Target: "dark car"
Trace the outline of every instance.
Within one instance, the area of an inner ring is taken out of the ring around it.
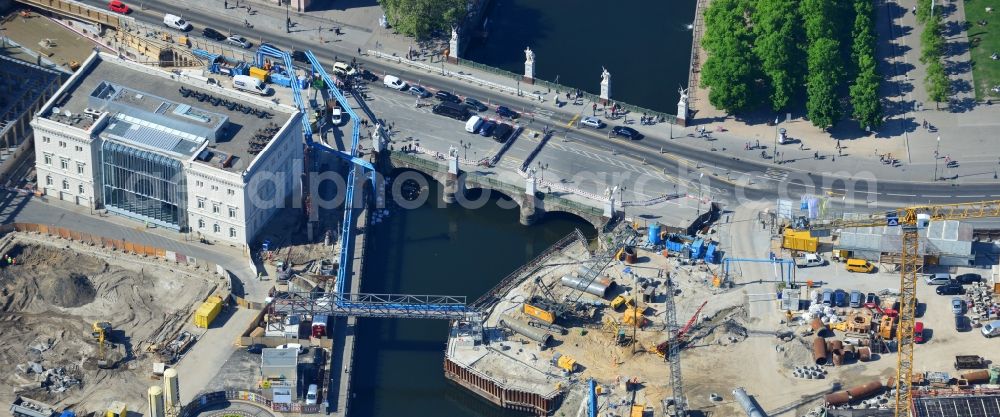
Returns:
[[[427,98],[433,95],[423,87],[418,85],[413,85],[409,89],[410,94],[418,96],[420,98]]]
[[[962,284],[970,284],[975,283],[982,282],[982,277],[980,274],[972,273],[965,273],[967,274],[962,274],[955,277],[954,279],[957,283]]]
[[[500,143],[505,143],[509,138],[513,131],[513,127],[505,123],[499,123],[494,130],[493,135],[494,140]]]
[[[305,53],[305,52],[298,50],[293,50],[291,56],[291,58],[295,61],[305,63],[309,63],[309,61]]]
[[[457,96],[449,92],[443,90],[439,90],[439,91],[435,93],[435,96],[438,100],[460,104],[462,103],[462,100]]]
[[[966,331],[969,329],[968,325],[968,321],[965,315],[955,315],[955,330],[961,332]]]
[[[491,120],[487,120],[482,123],[480,128],[480,132],[481,136],[486,137],[490,137],[495,129],[497,123]]]
[[[227,36],[214,29],[209,27],[205,27],[202,32],[202,35],[206,38],[216,41],[225,41],[227,38]]]
[[[615,136],[620,136],[632,140],[638,139],[642,137],[640,133],[634,129],[626,126],[616,126],[612,128],[611,133]]]
[[[475,111],[480,112],[488,110],[487,106],[475,98],[467,97],[465,100],[465,105],[475,110]]]
[[[378,81],[379,79],[378,75],[375,74],[368,70],[364,70],[360,71],[360,77],[364,80],[371,82]]]
[[[433,113],[465,122],[469,117],[469,112],[467,107],[458,105],[450,102],[442,102],[432,108]]]
[[[865,305],[867,306],[874,307],[874,306],[879,304],[879,298],[875,293],[871,292],[870,292],[866,294]]]
[[[499,106],[495,112],[501,117],[512,119],[516,119],[520,116],[518,113],[505,106]]]
[[[848,294],[844,290],[838,289],[834,293],[834,305],[840,307],[846,307],[848,304]]]
[[[253,354],[258,354],[262,353],[262,349],[267,347],[263,344],[252,344],[248,346],[247,345],[246,352]]]
[[[953,282],[948,284],[940,286],[936,288],[936,293],[939,295],[957,295],[964,294],[964,289],[961,284]]]

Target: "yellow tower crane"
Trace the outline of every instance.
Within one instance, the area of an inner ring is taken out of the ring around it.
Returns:
[[[1000,217],[1000,200],[991,200],[956,204],[914,206],[888,211],[883,214],[866,219],[852,220],[836,220],[821,224],[811,225],[811,229],[835,229],[865,227],[897,226],[902,228],[902,236],[900,256],[900,281],[899,318],[897,330],[898,346],[897,369],[895,380],[896,396],[895,417],[911,417],[914,335],[915,312],[917,303],[916,290],[918,275],[923,264],[919,250],[919,230],[926,227],[930,220],[957,220],[992,217]]]

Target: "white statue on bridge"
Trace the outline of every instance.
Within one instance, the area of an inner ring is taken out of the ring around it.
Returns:
[[[533,63],[535,57],[534,52],[529,48],[531,47],[526,47],[525,51],[526,61],[527,62]]]

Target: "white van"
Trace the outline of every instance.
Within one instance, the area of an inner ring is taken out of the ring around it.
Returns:
[[[465,127],[465,130],[470,133],[477,133],[481,126],[483,122],[482,118],[476,115],[472,115],[468,120]]]
[[[346,63],[342,62],[335,62],[332,67],[332,68],[336,75],[341,76],[350,76],[356,74],[356,70]]]
[[[192,25],[180,17],[175,15],[169,14],[165,14],[163,20],[165,26],[183,31],[187,31],[192,29]]]
[[[385,86],[391,88],[398,90],[403,90],[407,87],[407,83],[403,81],[397,77],[392,75],[385,75],[383,81]]]
[[[318,388],[316,384],[310,384],[307,390],[307,393],[305,399],[306,405],[312,405],[317,404],[318,392]]]
[[[259,79],[246,75],[235,75],[233,78],[233,87],[237,89],[252,92],[261,95],[268,95],[271,89]]]

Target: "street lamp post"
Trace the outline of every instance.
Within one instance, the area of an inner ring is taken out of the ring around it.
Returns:
[[[290,13],[289,9],[291,0],[284,0],[284,1],[286,8],[286,33],[290,33]]]
[[[940,136],[937,137],[936,145],[936,149],[934,155],[935,163],[934,176],[933,181],[938,181],[938,161],[939,157],[940,141]]]
[[[619,188],[619,200],[621,207],[622,213],[622,217],[624,220],[625,216],[625,208],[623,196],[626,186],[624,185],[620,185]]]
[[[772,152],[774,156],[772,159],[775,164],[777,164],[778,163],[776,155],[777,155],[778,133],[779,116],[778,118],[776,115],[775,124],[774,147],[772,151]]]
[[[702,184],[701,180],[703,179],[704,173],[700,173],[699,178],[699,190],[698,205],[696,213],[696,218],[701,215],[700,214],[700,210],[702,199],[703,184]]]

